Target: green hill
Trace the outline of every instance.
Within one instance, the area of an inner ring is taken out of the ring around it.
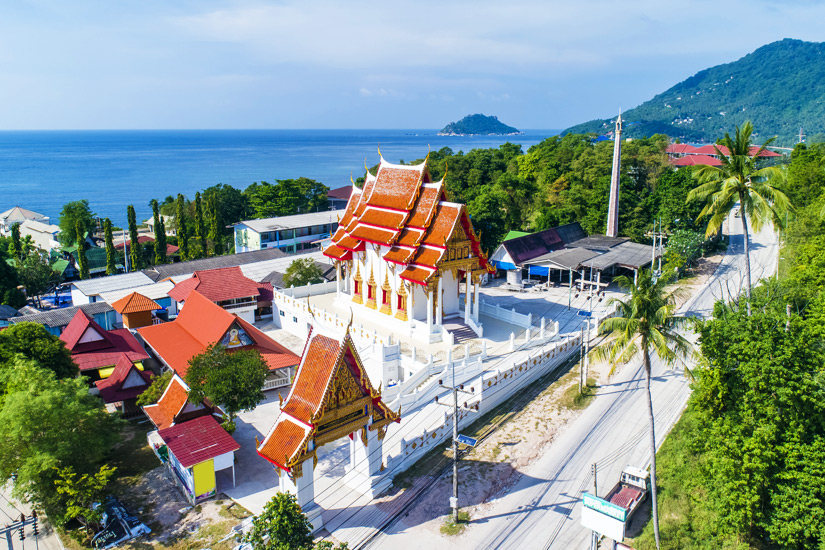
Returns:
[[[439,133],[439,135],[514,135],[520,133],[518,129],[507,125],[500,122],[496,116],[486,116],[482,114],[473,114],[465,117],[457,122],[453,122],[444,127]]]
[[[736,61],[706,69],[623,114],[625,136],[639,137],[662,133],[674,138],[693,141],[714,141],[747,120],[751,120],[757,133],[756,142],[777,134],[777,145],[791,146],[796,142],[800,125],[808,135],[825,133],[825,44],[786,39],[763,46]],[[593,120],[567,129],[564,133],[605,133],[612,130],[611,120]]]

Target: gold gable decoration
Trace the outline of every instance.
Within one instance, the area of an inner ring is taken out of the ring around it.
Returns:
[[[360,272],[360,262],[356,262],[356,273],[353,278],[354,282],[354,286],[352,298],[352,301],[359,304],[363,302],[363,279]]]
[[[399,280],[399,289],[397,294],[398,300],[398,304],[397,311],[395,317],[403,321],[407,321],[408,319],[407,308],[408,310],[408,294],[406,290],[406,284],[403,280]]]
[[[382,290],[381,305],[380,312],[388,315],[392,315],[392,307],[391,303],[393,294],[391,285],[390,284],[388,276],[388,272],[385,272],[385,280],[381,288]]]
[[[376,295],[377,287],[372,266],[370,270],[370,275],[369,279],[367,283],[367,294],[366,301],[365,305],[372,309],[376,309]]]

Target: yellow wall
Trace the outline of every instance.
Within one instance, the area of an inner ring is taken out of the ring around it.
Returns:
[[[115,366],[112,366],[99,369],[98,373],[101,379],[108,378],[114,372]],[[138,362],[134,365],[139,369],[137,370],[143,371],[144,369],[142,362]]]
[[[206,461],[193,466],[194,490],[195,497],[211,493],[216,489],[215,475],[213,459],[210,459]]]

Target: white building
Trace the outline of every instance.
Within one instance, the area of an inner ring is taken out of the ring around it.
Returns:
[[[287,253],[292,253],[316,247],[319,241],[329,237],[338,227],[342,211],[326,211],[255,220],[243,221],[234,225],[235,243],[235,252],[244,252],[268,248],[277,248]]]
[[[11,232],[11,227],[16,223],[21,223],[27,220],[35,220],[48,225],[50,221],[48,216],[16,206],[1,213],[0,214],[0,235],[8,236]]]
[[[60,230],[59,226],[42,222],[37,220],[27,219],[20,224],[20,234],[22,238],[30,236],[35,246],[39,249],[48,252],[61,246],[57,239]]]

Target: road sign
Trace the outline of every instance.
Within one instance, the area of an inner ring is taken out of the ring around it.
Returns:
[[[588,318],[592,316],[592,312],[584,310],[579,310],[577,313],[577,315],[582,317],[586,317]]]
[[[469,446],[474,447],[475,447],[477,443],[477,439],[461,434],[459,434],[456,439],[458,443],[462,443]]]

